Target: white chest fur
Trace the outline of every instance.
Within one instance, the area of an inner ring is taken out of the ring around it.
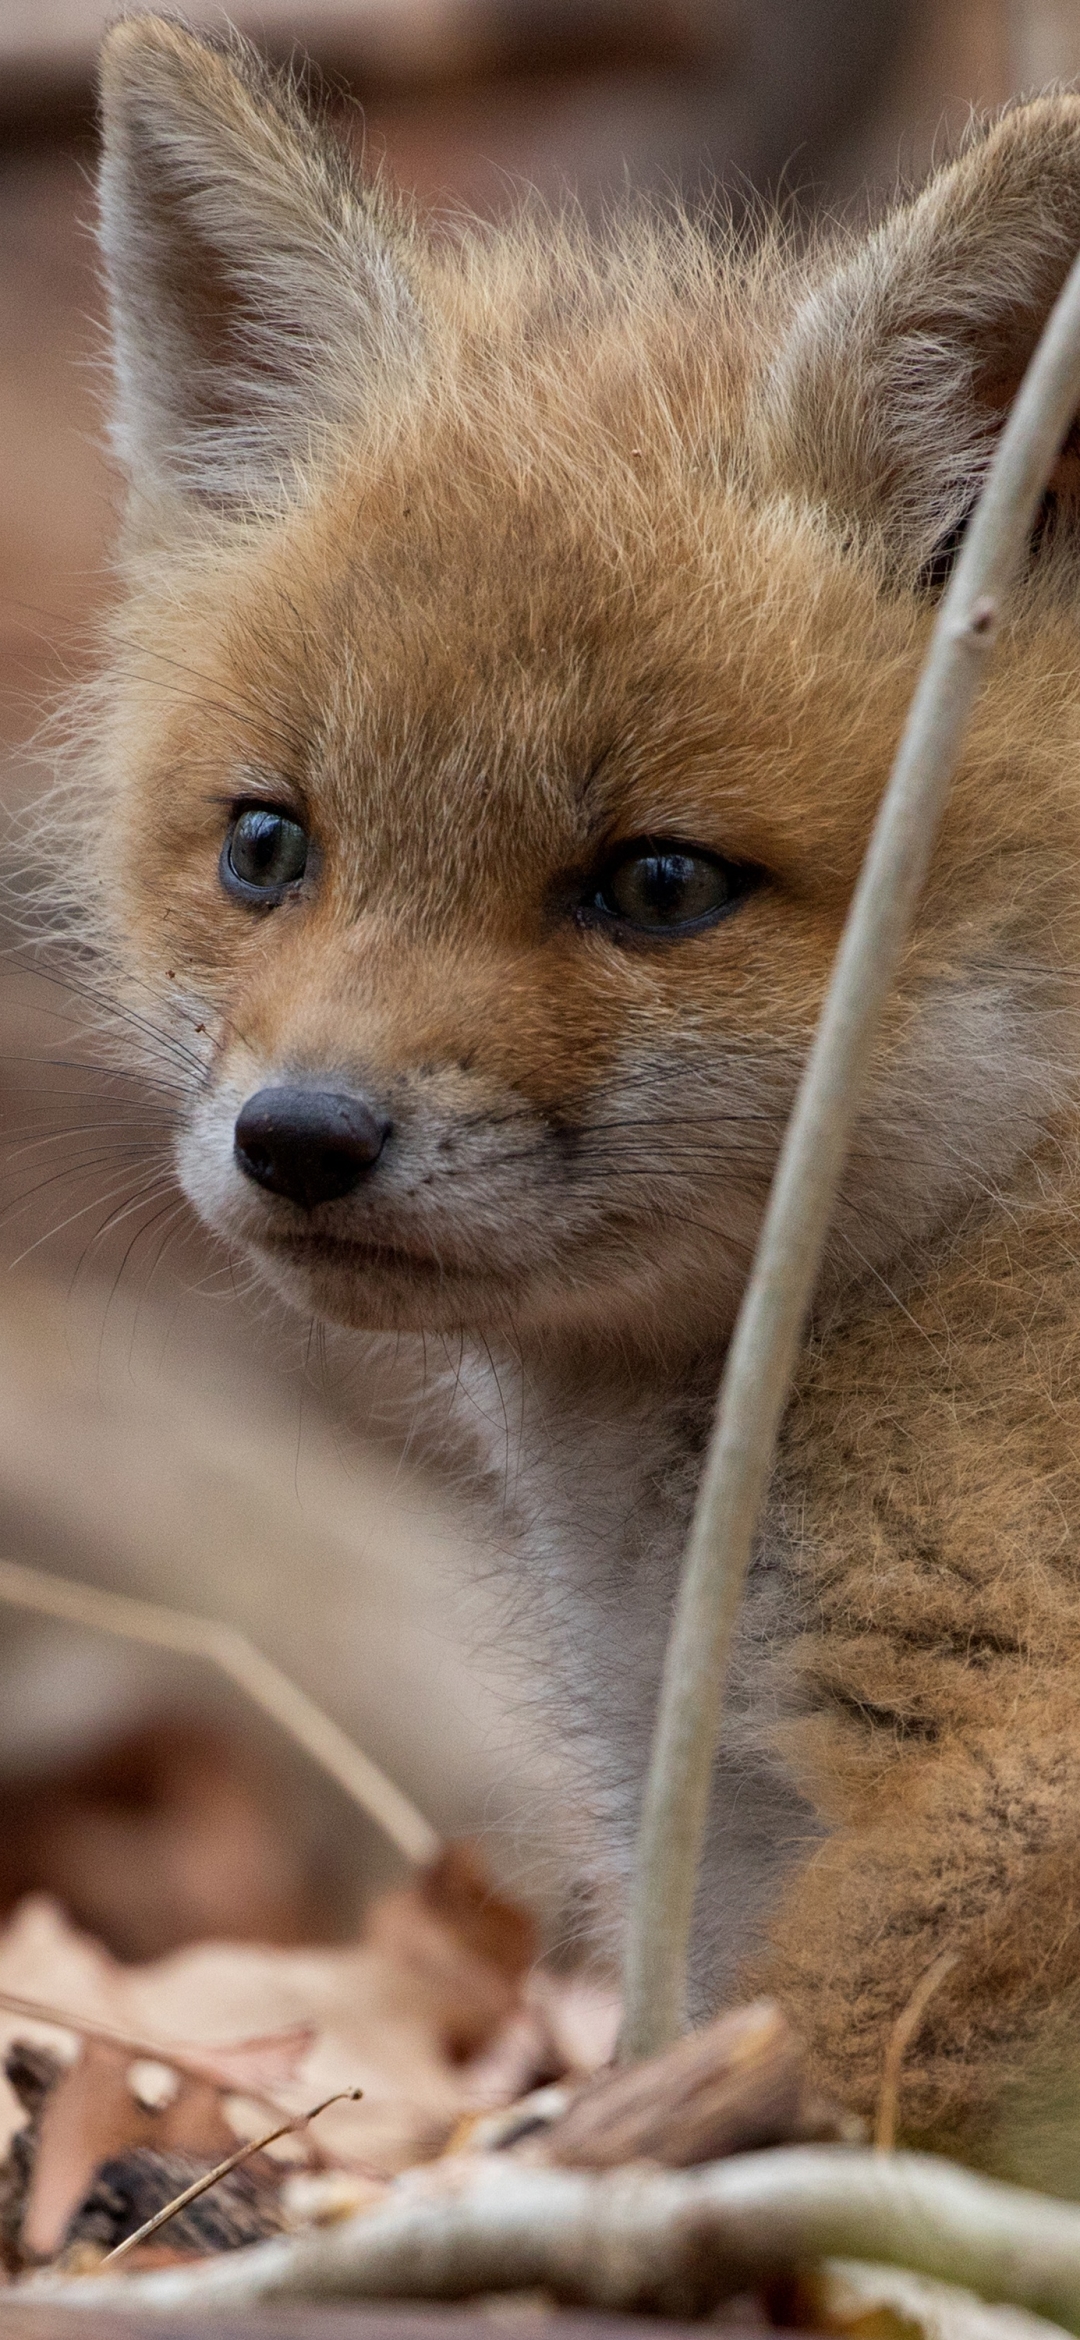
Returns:
[[[532,1683],[532,1702],[571,1782],[570,1800],[579,1824],[569,1858],[590,1876],[611,1925],[617,1924],[629,1874],[670,1615],[717,1377],[711,1362],[683,1387],[576,1378],[473,1356],[460,1381],[459,1407],[484,1449],[486,1491],[494,1503],[487,1541],[510,1601],[511,1629]],[[730,1990],[738,1964],[754,1944],[787,1870],[819,1830],[786,1773],[773,1744],[774,1727],[791,1708],[790,1674],[784,1656],[801,1622],[780,1526],[767,1526],[754,1566],[727,1691],[694,1940],[692,1990],[697,2012]]]

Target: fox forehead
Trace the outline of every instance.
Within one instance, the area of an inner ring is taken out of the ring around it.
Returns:
[[[687,471],[644,516],[640,489],[618,448],[609,457],[613,483],[601,525],[558,475],[522,481],[486,438],[481,494],[456,431],[452,446],[416,437],[376,474],[354,465],[218,579],[211,565],[194,594],[195,654],[182,633],[177,655],[222,677],[162,728],[154,762],[192,812],[194,797],[291,796],[327,855],[327,879],[353,911],[406,891],[416,917],[467,907],[472,919],[538,910],[549,881],[586,869],[612,840],[662,832],[769,867],[796,892],[830,893],[849,884],[898,728],[921,627],[899,604],[883,605],[866,568],[844,557],[816,516]],[[866,672],[875,665],[874,705],[867,710]]]

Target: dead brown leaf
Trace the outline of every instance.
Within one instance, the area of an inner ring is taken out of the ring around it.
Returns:
[[[46,1891],[61,1901],[75,1922],[127,1961],[145,1961],[182,1942],[204,1938],[211,1930],[233,1938],[295,1943],[333,1932],[329,1911],[316,1893],[299,1845],[275,1806],[271,1783],[242,1745],[220,1731],[159,1721],[153,1729],[133,1730],[105,1748],[48,1776],[5,1782],[3,1835],[0,1839],[0,1913],[6,1917],[30,1892]]]
[[[207,2167],[229,2151],[236,2139],[223,2113],[221,2091],[208,2082],[178,2075],[175,2096],[156,2110],[147,2109],[137,2098],[129,2081],[132,2059],[128,2053],[99,2041],[86,2040],[76,2061],[63,2070],[45,2096],[36,2125],[35,2149],[22,2222],[22,2255],[30,2260],[49,2260],[61,2249],[72,2217],[89,2192],[96,2171],[137,2147],[151,2147],[157,2154],[186,2154]]]

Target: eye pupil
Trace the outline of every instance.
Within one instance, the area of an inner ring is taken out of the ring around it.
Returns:
[[[702,905],[708,907],[710,870],[686,855],[673,853],[643,858],[636,868],[633,881],[642,906],[657,923],[677,922],[692,914],[697,896],[706,897]]]
[[[222,859],[222,875],[226,885],[243,896],[254,894],[273,895],[302,878],[308,861],[309,839],[300,823],[272,807],[250,805],[237,813],[228,834]]]
[[[751,889],[753,873],[704,849],[644,840],[625,849],[608,865],[591,899],[591,908],[643,933],[674,933],[688,930],[714,919]]]

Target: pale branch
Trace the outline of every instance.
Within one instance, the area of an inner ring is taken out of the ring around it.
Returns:
[[[0,1599],[2,1603],[211,1663],[268,1716],[326,1772],[384,1833],[411,1864],[427,1866],[444,1850],[440,1837],[414,1804],[317,1704],[232,1625],[60,1578],[19,1562],[0,1559]]]
[[[792,1376],[884,1005],[896,974],[925,880],[966,726],[982,679],[1005,597],[1025,551],[1053,463],[1080,402],[1080,260],[1074,263],[1015,400],[941,608],[847,919],[819,1024],[785,1135],[751,1274],[728,1355],[690,1533],[666,1656],[631,1892],[624,1975],[625,2018],[619,2053],[628,2061],[653,2053],[677,2036],[683,2024],[689,1935],[726,1676],[747,1571]]]
[[[833,2147],[780,2148],[731,2158],[686,2172],[661,2171],[642,2163],[605,2173],[523,2166],[510,2155],[456,2156],[397,2181],[384,2203],[333,2228],[271,2239],[197,2264],[115,2279],[37,2274],[0,2297],[0,2335],[8,2303],[24,2316],[31,2302],[119,2313],[220,2312],[278,2299],[455,2299],[517,2287],[541,2288],[561,2301],[604,2309],[698,2316],[722,2299],[796,2268],[835,2258],[870,2260],[915,2271],[1028,2309],[1080,2334],[1080,2208],[989,2180],[934,2157]]]
[[[1001,2303],[987,2304],[969,2290],[906,2270],[872,2263],[833,2259],[820,2262],[814,2270],[802,2271],[786,2291],[785,2312],[791,2313],[803,2331],[846,2336],[847,2340],[872,2333],[902,2340],[1060,2340],[1059,2328],[1023,2309]]]

